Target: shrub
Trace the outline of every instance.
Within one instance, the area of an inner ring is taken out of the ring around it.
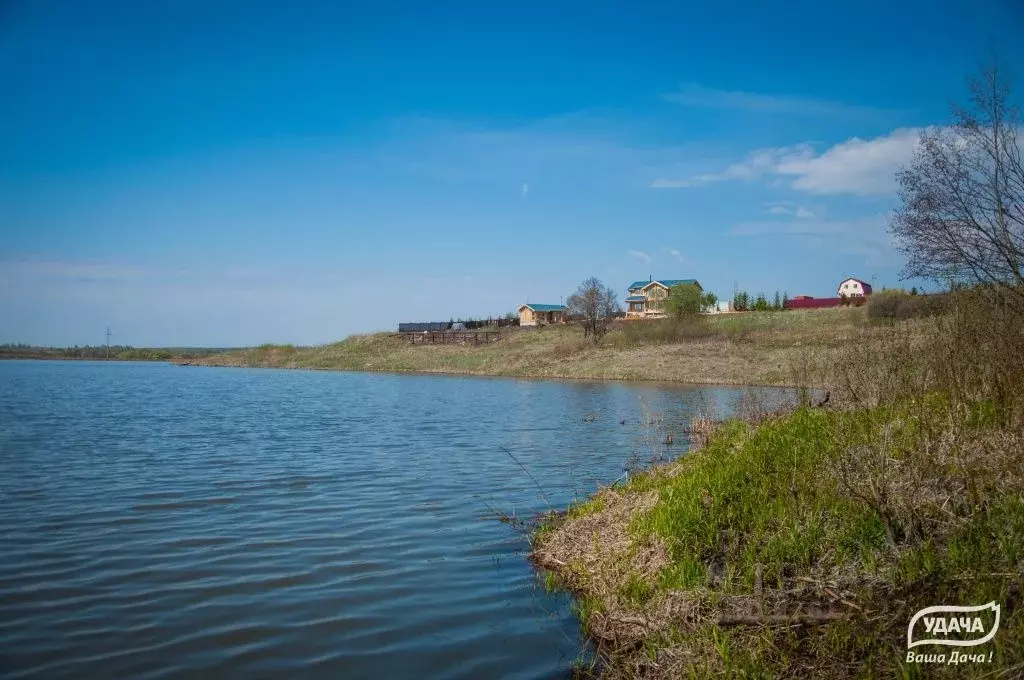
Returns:
[[[901,290],[885,290],[870,297],[867,308],[869,318],[874,319],[901,320],[931,316],[943,312],[944,296],[934,295],[919,295],[909,294]]]
[[[715,331],[711,330],[703,318],[699,317],[686,317],[682,319],[663,319],[651,321],[637,321],[624,324],[622,334],[619,339],[622,345],[627,347],[636,346],[673,344],[705,339],[716,335]]]
[[[869,318],[876,319],[895,319],[897,309],[904,295],[900,291],[890,290],[885,290],[877,293],[871,296],[868,303],[867,310]]]
[[[664,303],[665,311],[670,315],[677,318],[697,314],[701,311],[702,301],[701,290],[694,284],[676,284],[670,290],[669,295]]]
[[[910,323],[926,324],[918,335],[894,331],[877,339],[870,348],[852,347],[832,363],[833,376],[825,381],[845,399],[859,405],[870,406],[937,393],[947,395],[951,402],[966,407],[983,403],[990,404],[1003,420],[1024,420],[1024,306],[1009,297],[980,289],[943,296],[911,296],[894,290],[871,297],[867,311],[877,319],[899,320],[914,315],[931,316]]]

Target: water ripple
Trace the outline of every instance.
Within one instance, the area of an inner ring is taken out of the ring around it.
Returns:
[[[132,677],[136,678],[235,677],[564,678],[582,645],[565,597],[545,595],[525,557],[526,539],[491,518],[495,509],[522,517],[547,508],[547,500],[502,448],[512,451],[541,483],[552,504],[559,506],[621,475],[624,461],[651,448],[651,429],[637,424],[641,396],[670,429],[685,423],[696,408],[737,398],[736,389],[688,390],[609,384],[221,369],[185,370],[160,364],[0,361],[0,536],[0,670],[10,678]]]

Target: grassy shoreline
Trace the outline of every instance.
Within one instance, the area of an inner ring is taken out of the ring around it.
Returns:
[[[580,621],[598,650],[599,665],[590,668],[606,678],[633,677],[922,677],[933,673],[906,661],[906,625],[916,610],[939,603],[974,604],[995,601],[1004,607],[999,636],[991,647],[995,664],[970,670],[974,675],[1024,664],[1024,622],[1017,610],[1022,605],[1019,538],[1024,530],[1024,504],[1012,480],[1001,487],[995,472],[1017,463],[1020,456],[1006,445],[982,460],[950,454],[949,468],[925,481],[924,495],[912,510],[923,516],[924,528],[918,536],[859,497],[858,479],[848,489],[833,472],[847,448],[873,444],[893,414],[875,409],[840,411],[806,408],[753,425],[734,420],[720,426],[695,453],[633,477],[623,486],[605,489],[545,525],[533,538],[532,561],[552,575],[548,585],[575,593]],[[987,486],[992,496],[986,512],[955,511],[956,527],[942,528],[948,518],[928,502],[957,474]],[[972,436],[998,437],[985,423],[969,429]],[[912,435],[896,446],[913,449]]]

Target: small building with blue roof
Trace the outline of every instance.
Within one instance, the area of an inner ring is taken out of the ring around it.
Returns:
[[[536,326],[557,323],[564,323],[566,318],[566,306],[559,304],[546,304],[528,303],[520,306],[518,310],[520,321],[520,326]]]

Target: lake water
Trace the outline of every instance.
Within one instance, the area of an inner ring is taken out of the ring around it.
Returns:
[[[729,411],[741,392],[730,388],[683,389],[630,384],[184,367],[147,363],[9,361],[0,363],[0,673],[10,678],[258,678],[564,678],[584,646],[567,598],[547,594],[527,561],[527,538],[495,518],[498,512],[526,517],[551,505],[557,508],[622,475],[628,459],[659,453],[665,432],[675,431],[674,455],[686,447],[679,428],[697,410]]]

